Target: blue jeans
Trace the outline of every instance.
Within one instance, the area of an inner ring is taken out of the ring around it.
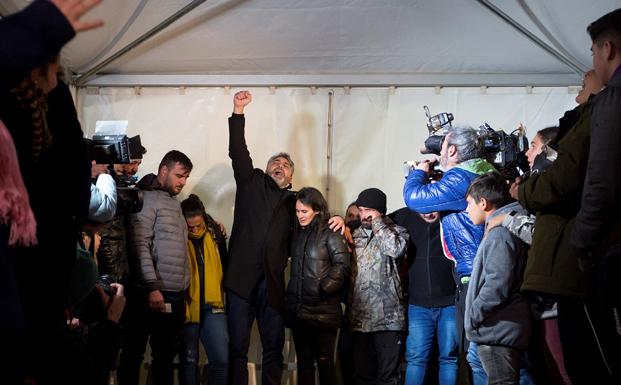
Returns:
[[[420,385],[424,384],[427,369],[432,349],[434,338],[437,334],[439,358],[439,385],[453,385],[457,383],[458,369],[457,363],[458,359],[458,341],[455,320],[455,306],[439,307],[428,308],[409,304],[408,309],[409,323],[408,328],[408,336],[406,342],[406,358],[407,364],[405,385]]]
[[[202,323],[189,323],[185,324],[183,332],[183,345],[180,356],[181,363],[179,376],[181,385],[197,385],[199,382],[197,376],[198,371],[199,353],[198,341],[200,340],[207,354],[208,362],[207,370],[208,372],[207,377],[209,385],[226,385],[228,378],[228,351],[229,339],[227,323],[227,317],[225,313],[213,313],[211,306],[205,305],[202,310]]]
[[[282,314],[268,303],[266,282],[263,280],[250,299],[243,298],[229,290],[227,296],[228,301],[227,305],[229,325],[230,347],[230,385],[248,385],[247,355],[249,347],[251,330],[254,319],[256,318],[262,346],[262,365],[261,376],[263,385],[280,385],[282,376],[283,363],[284,327],[284,322]]]
[[[502,346],[482,345],[478,345],[477,350],[485,371],[488,375],[488,385],[519,385],[519,380],[520,352],[516,349]]]
[[[467,360],[471,368],[473,377],[473,385],[486,385],[488,381],[488,377],[479,358],[478,350],[478,346],[475,342],[470,342],[467,356]],[[519,384],[522,385],[537,385],[533,378],[524,357],[524,353],[520,353]]]
[[[478,344],[470,341],[466,358],[472,372],[473,382],[474,385],[486,385],[488,380],[487,375],[479,358],[478,349]]]

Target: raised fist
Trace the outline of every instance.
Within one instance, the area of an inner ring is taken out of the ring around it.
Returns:
[[[238,91],[234,96],[234,113],[239,114],[243,114],[244,109],[252,100],[252,96],[250,92],[248,91]]]

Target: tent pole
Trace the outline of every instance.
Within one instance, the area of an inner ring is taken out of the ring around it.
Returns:
[[[326,154],[327,165],[326,192],[326,201],[330,204],[331,185],[332,173],[332,162],[333,140],[333,99],[334,91],[330,90],[328,93],[328,99],[327,134],[327,150]]]
[[[573,71],[582,76],[585,71],[579,64],[565,57],[552,47],[550,46],[512,18],[497,7],[488,0],[476,0],[482,5],[490,10],[510,25],[516,29],[526,37],[547,52],[572,69]]]
[[[152,37],[206,1],[207,0],[194,0],[178,11],[124,47],[83,74],[76,74],[73,79],[73,80],[77,87],[83,86],[87,80],[109,64],[114,61]]]

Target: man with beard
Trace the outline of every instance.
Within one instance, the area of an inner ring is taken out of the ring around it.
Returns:
[[[473,225],[466,211],[467,204],[466,193],[472,180],[485,173],[496,171],[492,165],[482,158],[483,152],[483,140],[472,127],[452,127],[443,141],[440,156],[440,165],[445,173],[437,183],[430,183],[427,175],[430,168],[430,161],[420,162],[408,176],[404,186],[404,201],[410,209],[419,213],[439,212],[440,216],[442,244],[445,256],[455,262],[455,271],[458,281],[456,301],[456,320],[460,349],[466,350],[468,345],[464,338],[463,327],[466,294],[472,271],[473,261],[484,232],[484,225]],[[483,369],[478,359],[475,348],[468,356],[468,361],[473,369],[476,384],[485,382]]]
[[[141,179],[137,187],[143,191],[144,202],[142,210],[132,216],[129,237],[130,250],[137,264],[137,280],[133,279],[127,291],[128,301],[125,342],[121,356],[121,367],[118,374],[119,385],[138,385],[141,365],[147,341],[149,337],[152,354],[152,378],[154,384],[173,385],[173,359],[178,350],[179,337],[185,320],[185,294],[189,284],[190,275],[187,257],[187,228],[180,204],[175,198],[185,186],[193,166],[189,158],[179,151],[173,150],[165,155],[160,164],[157,175],[149,174]]]
[[[350,324],[353,356],[353,383],[358,384],[399,384],[399,365],[401,361],[401,336],[405,328],[405,311],[402,301],[401,281],[399,275],[398,262],[405,254],[409,237],[405,228],[397,225],[386,215],[386,195],[378,188],[369,188],[360,193],[356,202],[359,210],[362,224],[353,234],[354,251],[352,264],[353,270],[348,312]]]
[[[237,188],[235,200],[234,221],[229,244],[229,260],[223,283],[227,293],[227,305],[230,341],[230,383],[236,385],[248,385],[247,356],[252,325],[256,317],[262,345],[262,385],[275,385],[281,383],[283,359],[282,351],[284,342],[284,322],[282,313],[284,305],[284,272],[289,254],[290,241],[295,215],[295,195],[290,189],[294,171],[294,164],[288,153],[283,152],[276,154],[269,159],[265,171],[254,167],[246,144],[244,108],[253,100],[249,91],[240,91],[235,94],[233,115],[229,119],[229,152]],[[334,231],[344,225],[341,217],[332,217],[329,224]]]

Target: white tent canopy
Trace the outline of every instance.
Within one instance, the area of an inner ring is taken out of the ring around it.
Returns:
[[[79,76],[100,67],[77,91],[76,102],[85,133],[92,136],[96,120],[129,120],[129,135],[140,134],[148,151],[139,175],[155,171],[163,153],[173,148],[186,152],[196,164],[184,195],[196,191],[207,203],[207,208],[230,228],[235,186],[228,156],[227,116],[231,113],[233,93],[242,87],[250,87],[256,98],[247,110],[248,142],[256,167],[262,168],[269,155],[282,150],[290,151],[297,163],[294,188],[312,184],[326,193],[333,211],[340,212],[364,187],[381,187],[389,196],[389,211],[402,207],[402,161],[421,157],[418,150],[427,135],[422,105],[429,105],[432,113],[453,112],[458,122],[476,126],[486,121],[493,127],[510,131],[523,121],[531,138],[537,130],[556,123],[565,110],[572,108],[583,70],[590,68],[590,41],[585,31],[587,24],[621,5],[621,1],[535,0],[213,0],[105,0],[88,18],[104,18],[105,27],[78,35],[63,51],[62,59],[68,69]],[[104,66],[97,66],[177,12],[198,3],[196,7],[157,34]],[[2,0],[0,10],[6,14],[26,5],[26,0]]]
[[[589,2],[578,0],[328,0],[107,0],[93,12],[92,17],[102,17],[107,24],[101,29],[81,34],[64,50],[64,61],[72,72],[83,74],[183,8],[202,3],[149,40],[102,68],[98,73],[105,75],[89,79],[87,84],[106,85],[354,85],[436,86],[497,85],[565,86],[580,83],[580,72],[590,67],[590,44],[585,28],[591,21],[621,5],[620,0],[599,0]],[[5,12],[13,11],[29,2],[24,0],[3,0]]]

